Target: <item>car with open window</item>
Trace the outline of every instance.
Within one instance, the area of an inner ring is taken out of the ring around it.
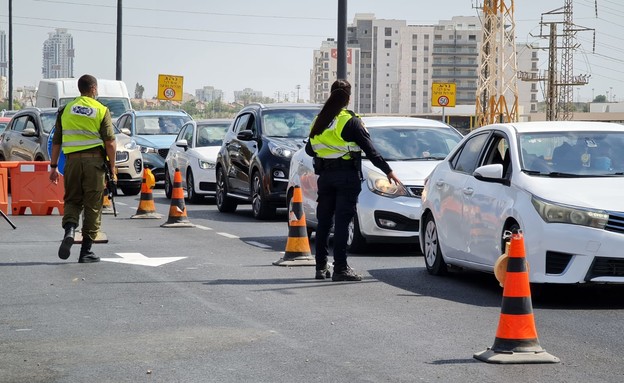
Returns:
[[[504,252],[506,239],[509,233],[520,230],[523,235],[530,282],[538,284],[597,283],[624,283],[624,200],[621,196],[624,185],[624,126],[620,124],[583,121],[550,121],[495,124],[473,130],[433,171],[427,179],[423,193],[420,240],[427,270],[434,275],[445,274],[450,266],[493,273],[498,257]]]

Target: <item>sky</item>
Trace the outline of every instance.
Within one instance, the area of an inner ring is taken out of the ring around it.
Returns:
[[[123,0],[122,76],[132,97],[137,83],[145,87],[144,98],[156,96],[159,74],[184,76],[184,93],[195,94],[195,90],[208,85],[223,90],[226,100],[233,101],[233,91],[247,88],[262,91],[264,96],[275,98],[288,94],[293,98],[309,99],[309,79],[313,53],[328,38],[337,38],[337,0],[233,0],[227,1],[205,0]],[[13,88],[37,85],[41,77],[43,43],[55,28],[66,28],[73,37],[75,50],[74,75],[92,74],[99,78],[116,79],[116,40],[117,0],[13,0]],[[593,49],[594,31],[577,32],[577,49],[574,53],[574,75],[590,74],[589,84],[575,88],[574,101],[588,101],[599,95],[608,95],[612,101],[624,100],[624,48],[620,42],[624,31],[624,3],[620,0],[573,0],[574,23],[581,27],[595,30],[595,53]],[[347,4],[347,24],[352,23],[355,13],[373,13],[376,18],[406,20],[408,24],[437,24],[439,20],[449,20],[454,16],[477,16],[477,0],[446,0],[442,2],[419,0],[349,0]],[[547,46],[547,40],[539,38],[541,14],[564,7],[565,0],[515,0],[516,42]],[[8,32],[8,0],[0,0],[0,28]],[[547,70],[547,53],[540,51],[539,69]],[[545,19],[564,20],[562,15]]]

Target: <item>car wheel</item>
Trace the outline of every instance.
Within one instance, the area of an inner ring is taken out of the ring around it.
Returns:
[[[124,195],[132,196],[135,195],[139,194],[141,191],[141,185],[137,185],[139,186],[128,186],[120,187],[121,190]]]
[[[171,199],[172,197],[172,189],[173,189],[172,185],[171,176],[170,176],[168,168],[165,168],[164,181],[164,186],[166,198]]]
[[[276,214],[276,208],[269,206],[263,195],[262,181],[259,172],[255,171],[253,175],[252,180],[252,209],[254,218],[261,220],[273,218]]]
[[[433,275],[443,275],[447,273],[447,267],[445,262],[444,262],[440,246],[437,230],[437,226],[432,215],[428,215],[425,221],[424,240],[424,254],[425,264],[428,272]]]
[[[217,181],[216,184],[216,195],[215,199],[217,207],[220,212],[233,212],[237,209],[237,204],[232,198],[227,196],[227,184],[226,177],[224,173],[222,168],[217,169],[216,177]]]
[[[199,203],[203,201],[203,196],[197,194],[194,188],[194,178],[191,170],[190,167],[187,171],[187,181],[186,179],[187,195],[190,203]]]
[[[366,240],[361,233],[359,225],[359,221],[356,213],[349,224],[348,229],[347,250],[351,253],[364,253],[367,245]]]

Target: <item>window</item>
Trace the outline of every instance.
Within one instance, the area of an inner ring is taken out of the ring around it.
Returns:
[[[468,38],[469,41],[476,41],[476,35],[469,35]]]
[[[385,48],[390,48],[392,47],[392,43],[391,40],[385,40],[384,45]]]
[[[391,36],[392,34],[392,28],[390,27],[385,27],[384,32],[385,30],[385,36]]]
[[[460,149],[450,161],[451,167],[456,171],[468,174],[472,174],[477,166],[477,162],[481,149],[484,145],[489,134],[490,133],[484,133],[472,137],[470,140],[466,141]]]
[[[28,116],[22,116],[18,118],[13,122],[12,130],[16,131],[17,132],[21,132],[25,130],[26,124],[28,121]]]
[[[435,36],[434,34],[434,39],[435,41],[439,41],[442,40],[442,35],[436,34]]]

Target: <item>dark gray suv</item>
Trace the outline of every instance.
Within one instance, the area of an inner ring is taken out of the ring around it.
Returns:
[[[48,161],[49,157],[47,148],[49,135],[56,122],[57,108],[40,108],[33,107],[20,110],[13,116],[8,126],[0,136],[0,161],[8,160],[11,161]]]
[[[219,152],[215,169],[216,175],[216,204],[220,212],[234,212],[240,203],[252,203],[253,216],[257,219],[268,219],[274,216],[277,208],[286,207],[286,193],[289,176],[290,161],[293,153],[304,145],[304,139],[308,136],[311,123],[320,110],[321,104],[251,104],[244,107],[237,115],[234,122],[226,134]]]

